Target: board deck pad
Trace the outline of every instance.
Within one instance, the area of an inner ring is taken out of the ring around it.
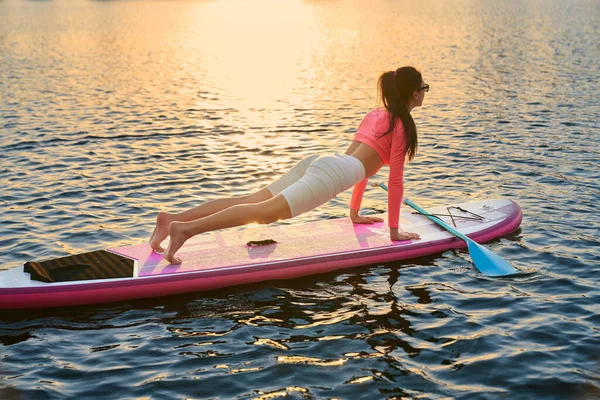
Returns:
[[[43,282],[61,282],[100,279],[108,279],[128,277],[132,277],[134,269],[134,261],[120,255],[103,250],[68,256],[50,260],[37,262],[35,261],[25,263],[24,267],[24,271],[31,274],[31,279]]]
[[[320,257],[336,254],[348,254],[364,250],[407,245],[413,241],[390,241],[387,223],[361,224],[353,224],[349,218],[340,218],[287,225],[246,227],[242,229],[211,232],[199,235],[188,240],[176,254],[183,262],[175,266],[164,260],[162,255],[153,251],[147,243],[110,249],[112,252],[138,260],[138,273],[140,277],[243,266]],[[426,217],[404,211],[401,216],[400,226],[406,231],[419,233],[424,240],[428,234],[436,233],[447,237],[452,236],[442,228],[431,223]],[[479,227],[483,224],[493,224],[495,220],[505,218],[506,214],[498,210],[482,210],[472,206],[468,211],[486,216],[481,220],[461,219],[462,216],[472,218],[472,214],[456,210],[451,210],[457,226],[468,234],[469,227]],[[261,246],[247,246],[248,241],[257,241],[271,239],[278,243]],[[445,222],[452,223],[450,217],[441,217]]]

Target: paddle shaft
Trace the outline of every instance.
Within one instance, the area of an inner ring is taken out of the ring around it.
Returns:
[[[451,233],[455,236],[465,241],[473,240],[463,234],[432,214],[428,213],[409,199],[405,199],[404,203],[408,205],[412,208],[419,212],[420,214],[425,216],[433,222],[445,229]]]

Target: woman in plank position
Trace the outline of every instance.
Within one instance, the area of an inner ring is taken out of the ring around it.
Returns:
[[[318,207],[354,185],[349,215],[354,223],[365,224],[381,222],[381,218],[370,216],[360,216],[359,211],[362,198],[369,177],[375,175],[383,165],[390,165],[388,184],[388,222],[391,241],[419,239],[419,234],[402,231],[399,226],[400,207],[403,195],[403,175],[406,156],[410,160],[414,157],[417,147],[417,129],[410,113],[414,107],[421,106],[429,85],[424,84],[421,73],[413,67],[404,67],[381,74],[378,85],[383,107],[369,112],[364,118],[344,155],[322,156],[313,155],[302,160],[288,172],[270,185],[249,196],[217,199],[178,214],[159,213],[156,226],[149,242],[150,246],[157,252],[164,252],[164,258],[175,265],[182,261],[174,255],[190,237],[206,232],[253,223],[267,224],[280,220],[294,217]],[[168,235],[170,242],[165,252],[160,245]]]

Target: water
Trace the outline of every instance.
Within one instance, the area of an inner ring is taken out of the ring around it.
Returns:
[[[0,397],[4,399],[113,398],[352,398],[584,399],[600,397],[600,295],[599,284],[600,118],[600,3],[593,0],[460,1],[296,1],[292,0],[202,1],[35,1],[5,0],[0,2],[0,268],[9,269],[27,261],[141,242],[149,237],[158,210],[179,210],[220,196],[247,194],[272,181],[303,156],[343,151],[364,114],[377,104],[375,83],[379,73],[405,64],[417,65],[432,88],[423,106],[413,112],[421,136],[417,159],[406,168],[406,193],[425,207],[482,198],[507,197],[520,203],[525,215],[521,230],[486,246],[529,274],[518,278],[492,280],[474,271],[464,250],[418,260],[370,266],[287,282],[257,284],[209,293],[80,308],[0,314]],[[306,221],[347,215],[349,192],[297,220]],[[362,202],[366,212],[385,208],[385,193],[370,188]],[[386,181],[386,170],[375,180]]]

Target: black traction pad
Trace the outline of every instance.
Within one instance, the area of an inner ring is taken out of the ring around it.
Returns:
[[[247,242],[246,246],[251,247],[263,246],[267,245],[279,243],[274,240],[270,239],[265,239],[267,240],[251,241]]]
[[[53,282],[60,282],[84,280],[106,279],[132,277],[133,276],[134,260],[103,250],[80,254],[39,262],[28,262],[24,264],[24,271],[30,273],[33,280],[52,283]]]

